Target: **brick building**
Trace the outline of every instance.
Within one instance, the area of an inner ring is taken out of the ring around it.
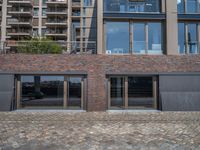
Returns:
[[[39,36],[51,36],[55,42],[62,41],[65,45],[66,51],[71,51],[74,43],[76,43],[76,54],[46,55],[10,54],[0,54],[0,110],[33,109],[68,109],[94,111],[119,110],[134,110],[138,109],[147,110],[157,110],[168,111],[172,110],[181,111],[200,111],[200,29],[200,4],[198,0],[130,0],[106,0],[102,1],[88,0],[75,0],[61,1],[55,0],[39,1],[35,4],[24,4],[25,0],[15,2],[9,0],[9,5],[25,6],[26,10],[34,11],[34,15],[21,11],[14,13],[7,8],[7,12],[10,16],[2,12],[1,35],[1,40],[6,42],[10,40],[19,41],[25,35],[14,35],[9,31],[17,30],[17,34],[21,32],[21,27],[26,28],[27,32],[31,31],[30,36],[34,36],[33,33]],[[12,24],[6,25],[8,19],[18,15],[24,17],[33,24],[26,26],[19,24]],[[93,48],[87,45],[91,42],[95,43]],[[16,45],[8,46],[6,43],[7,48],[15,47]],[[92,54],[87,52],[92,50]]]

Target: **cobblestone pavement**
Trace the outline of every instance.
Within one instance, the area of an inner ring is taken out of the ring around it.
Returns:
[[[134,149],[139,150],[182,150],[200,150],[200,112],[145,112],[119,113],[97,112],[86,113],[86,112],[79,113],[59,112],[0,112],[0,150],[9,150],[13,149],[24,150],[43,150],[41,149],[56,150],[68,149],[77,150],[118,150],[130,150]]]

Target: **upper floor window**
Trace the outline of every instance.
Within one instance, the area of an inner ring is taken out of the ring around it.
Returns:
[[[106,22],[105,29],[106,35],[105,33],[106,45],[106,53],[109,54],[126,54],[130,53],[137,54],[163,54],[163,44],[162,23],[160,22],[136,22],[132,23],[126,22],[114,22],[108,21],[110,22]]]
[[[151,22],[147,23],[133,23],[133,44],[133,49],[132,47],[133,53],[138,54],[161,54],[163,53],[162,48],[163,43],[162,30],[162,24],[158,22]]]
[[[38,8],[34,8],[34,16],[38,16],[39,14],[39,9]]]
[[[107,22],[106,25],[106,53],[109,54],[125,54],[129,53],[129,23],[127,22]]]
[[[178,13],[180,14],[183,13],[200,13],[200,0],[177,0]]]
[[[84,6],[88,7],[86,6],[92,6],[93,2],[93,0],[84,0]]]
[[[161,10],[161,4],[160,0],[139,0],[141,1],[135,0],[104,0],[104,12],[121,12],[119,13],[130,12],[138,13],[145,12],[160,12]]]
[[[198,23],[179,23],[178,26],[178,43],[179,53],[182,54],[196,54],[198,53],[198,49],[199,45],[198,44]]]

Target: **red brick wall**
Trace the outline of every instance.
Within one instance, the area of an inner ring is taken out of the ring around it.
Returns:
[[[55,72],[78,71],[83,71],[87,72],[88,82],[88,90],[87,101],[88,111],[102,111],[107,109],[106,74],[109,73],[117,73],[122,74],[133,73],[171,73],[175,72],[179,73],[190,72],[200,72],[200,55],[186,56],[148,56],[144,55],[140,56],[130,56],[132,55],[124,56],[117,56],[95,55],[31,55],[15,54],[13,55],[0,55],[0,72],[17,72],[15,73],[24,72]]]

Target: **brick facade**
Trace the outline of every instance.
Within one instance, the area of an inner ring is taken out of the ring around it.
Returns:
[[[139,56],[133,56],[129,55],[125,56],[118,56],[96,55],[30,55],[17,54],[13,55],[0,55],[0,73],[8,72],[19,74],[25,72],[35,73],[40,72],[63,73],[69,71],[82,71],[87,73],[87,82],[88,80],[87,89],[87,111],[103,111],[107,109],[106,74],[111,74],[109,73],[118,74],[138,74],[143,73],[148,74],[171,73],[191,73],[200,72],[200,55],[184,56],[149,56],[145,55]]]

